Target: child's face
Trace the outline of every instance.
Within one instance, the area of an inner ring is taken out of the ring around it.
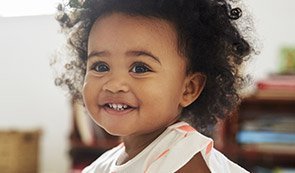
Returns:
[[[142,17],[133,17],[116,13],[97,20],[94,24],[91,30],[88,42],[88,52],[87,71],[83,91],[84,102],[88,111],[95,122],[112,134],[122,136],[144,134],[149,133],[175,122],[178,118],[184,100],[183,95],[187,78],[185,71],[186,64],[185,59],[179,55],[177,47],[177,37],[173,27],[167,22],[162,20],[150,19]]]

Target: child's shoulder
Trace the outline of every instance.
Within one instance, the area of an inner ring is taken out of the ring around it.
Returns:
[[[159,136],[157,146],[153,150],[154,155],[151,160],[153,160],[148,168],[148,172],[152,172],[156,171],[163,172],[175,172],[181,168],[189,162],[196,154],[201,152],[204,150],[209,150],[208,147],[209,147],[211,151],[212,143],[212,139],[205,136],[200,133],[187,123],[185,122],[178,122],[168,127],[166,131],[164,131],[162,135]]]
[[[218,172],[223,171],[224,173],[235,172],[248,172],[236,164],[231,161],[213,147],[213,141],[211,138],[207,137],[200,133],[187,123],[183,122],[179,122],[170,126],[167,130],[166,135],[164,135],[157,147],[157,149],[154,149],[157,154],[153,163],[149,167],[148,172],[152,172],[156,171],[163,172],[175,172],[183,167],[192,161],[197,160],[193,158],[195,158],[198,156],[204,161],[211,172]],[[165,146],[166,148],[162,147]]]
[[[112,165],[116,162],[117,159],[120,155],[122,151],[124,146],[123,143],[122,143],[117,146],[109,150],[104,153],[97,159],[83,170],[82,173],[86,173],[103,172],[109,172],[109,169],[110,171]]]

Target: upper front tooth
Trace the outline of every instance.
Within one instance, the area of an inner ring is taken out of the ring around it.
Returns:
[[[115,109],[126,109],[128,106],[127,105],[119,104],[109,104],[109,107]]]
[[[117,109],[117,105],[116,104],[112,104],[112,107],[115,109]]]

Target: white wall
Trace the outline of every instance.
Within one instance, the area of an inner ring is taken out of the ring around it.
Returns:
[[[257,31],[260,40],[263,45],[260,55],[254,58],[249,67],[249,70],[253,76],[255,80],[260,79],[266,77],[270,73],[277,72],[279,69],[279,53],[281,47],[286,46],[290,46],[295,47],[295,0],[245,0],[246,4],[249,6],[249,10],[254,14]]]
[[[37,16],[33,17],[0,18],[0,129],[9,129],[21,129],[42,128],[43,132],[41,144],[41,173],[63,173],[67,172],[69,167],[68,153],[68,141],[71,119],[68,102],[64,95],[65,93],[58,88],[54,86],[52,70],[49,65],[49,61],[62,39],[61,35],[56,33],[59,27],[53,16]]]
[[[34,17],[0,18],[0,124],[0,129],[7,128],[18,128],[22,129],[26,128],[39,127],[43,128],[44,132],[42,139],[42,173],[63,173],[67,172],[69,165],[68,154],[68,137],[71,121],[71,117],[68,102],[61,90],[53,85],[52,71],[49,65],[49,60],[57,47],[59,46],[63,39],[57,32],[59,28],[57,23],[52,16],[36,16]],[[295,46],[295,0],[245,0],[249,6],[255,17],[258,33],[263,44],[263,48],[260,55],[254,58],[248,70],[254,75],[254,79],[258,79],[267,76],[267,73],[278,71],[278,60],[279,48],[284,45],[288,45]]]

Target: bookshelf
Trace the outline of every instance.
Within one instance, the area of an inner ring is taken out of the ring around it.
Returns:
[[[231,159],[243,166],[251,172],[257,173],[264,172],[265,169],[271,171],[283,168],[290,168],[295,171],[295,99],[273,98],[263,98],[254,96],[243,99],[239,107],[235,112],[232,117],[222,124],[223,125],[222,136],[222,144],[220,150]],[[260,171],[262,167],[264,170]]]

